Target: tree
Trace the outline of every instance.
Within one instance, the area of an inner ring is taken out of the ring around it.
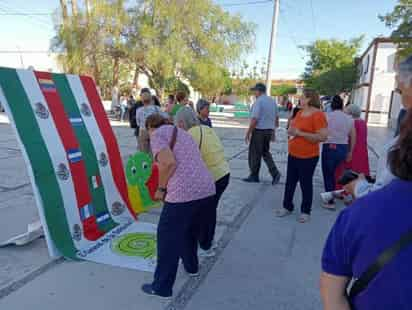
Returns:
[[[283,96],[287,95],[296,94],[297,93],[297,89],[295,86],[288,84],[283,84],[276,86],[272,86],[271,91],[271,95],[274,96]]]
[[[246,51],[252,47],[254,25],[243,22],[239,16],[233,16],[226,12],[219,6],[208,0],[141,0],[139,6],[134,9],[132,21],[129,36],[129,41],[135,48],[131,56],[136,62],[139,71],[148,75],[151,86],[161,94],[164,93],[166,80],[173,77],[186,79],[192,84],[194,88],[208,94],[214,89],[219,90],[224,73],[223,69],[236,61]]]
[[[92,75],[101,88],[120,84],[131,79],[136,83],[139,72],[148,76],[150,86],[161,95],[165,94],[168,82],[172,79],[187,81],[196,89],[207,95],[222,92],[227,85],[227,73],[225,69],[237,61],[243,53],[252,48],[254,36],[254,25],[245,22],[238,16],[230,14],[209,0],[138,0],[132,3],[125,0],[97,0],[71,1],[71,13],[66,0],[61,0],[61,19],[56,24],[56,36],[52,43],[52,49],[61,54],[60,61],[66,72]]]
[[[318,40],[310,45],[301,47],[309,54],[309,61],[307,62],[303,78],[305,85],[318,91],[323,94],[335,94],[352,88],[357,80],[357,68],[355,58],[360,48],[364,36],[347,41],[331,40]]]
[[[250,97],[250,88],[258,82],[264,82],[265,77],[266,73],[266,64],[265,60],[257,61],[252,67],[247,62],[243,62],[237,69],[233,71],[232,76],[232,92],[242,99],[245,100]]]
[[[381,20],[385,22],[386,26],[394,29],[391,35],[401,46],[401,55],[408,55],[412,54],[412,0],[399,0],[397,4],[392,12],[380,17]]]

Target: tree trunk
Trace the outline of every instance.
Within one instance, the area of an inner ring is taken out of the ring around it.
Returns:
[[[67,0],[60,0],[61,7],[62,11],[63,24],[66,25],[67,25],[68,19],[68,13]]]
[[[138,86],[139,70],[139,65],[137,65],[136,64],[135,69],[133,80],[133,84],[134,86]]]
[[[78,7],[77,0],[71,0],[72,15],[75,17],[79,16],[78,15]]]
[[[96,84],[100,86],[100,73],[99,64],[97,60],[96,53],[94,53],[92,54],[93,70],[93,74],[95,81]]]
[[[120,67],[120,58],[116,56],[114,59],[113,72],[113,86],[118,86],[119,81]]]

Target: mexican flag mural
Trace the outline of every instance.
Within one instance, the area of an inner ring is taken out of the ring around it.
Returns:
[[[143,188],[141,182],[150,180],[152,168],[150,158],[140,157],[135,166],[136,158],[130,160],[127,175],[133,184],[128,186],[119,148],[93,80],[90,77],[4,68],[0,68],[0,99],[16,131],[28,169],[34,192],[49,251],[52,256],[63,256],[72,259],[82,259],[148,271],[153,271],[156,257],[155,225],[138,222],[136,214],[143,209],[143,200],[146,207],[151,203],[149,189]]]

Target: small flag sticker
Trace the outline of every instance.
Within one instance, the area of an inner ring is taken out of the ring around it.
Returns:
[[[94,214],[94,210],[92,205],[90,204],[88,204],[81,208],[80,209],[80,217],[82,221],[83,221],[93,216]]]
[[[110,217],[109,213],[105,212],[106,213],[101,213],[97,215],[97,219],[96,220],[98,224],[103,224],[109,220],[110,218]]]
[[[82,154],[79,149],[70,149],[72,150],[68,150],[67,155],[68,155],[68,159],[70,162],[71,163],[76,163],[82,160]]]
[[[96,175],[98,176],[92,176],[92,181],[93,189],[96,189],[101,186],[101,180],[100,176]]]
[[[70,124],[71,122],[72,126],[80,126],[84,123],[83,122],[82,118],[78,117],[71,117],[70,120]]]
[[[42,91],[49,92],[55,92],[57,91],[54,83],[53,80],[49,79],[39,79],[39,84]]]

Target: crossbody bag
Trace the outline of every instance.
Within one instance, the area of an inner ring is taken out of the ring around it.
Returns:
[[[361,293],[365,290],[372,281],[384,267],[390,263],[401,251],[405,249],[412,244],[412,229],[405,234],[395,243],[380,254],[375,262],[367,268],[365,272],[357,279],[354,282],[350,290],[349,295],[349,300],[351,304],[351,309],[355,310],[354,303],[355,298]]]

